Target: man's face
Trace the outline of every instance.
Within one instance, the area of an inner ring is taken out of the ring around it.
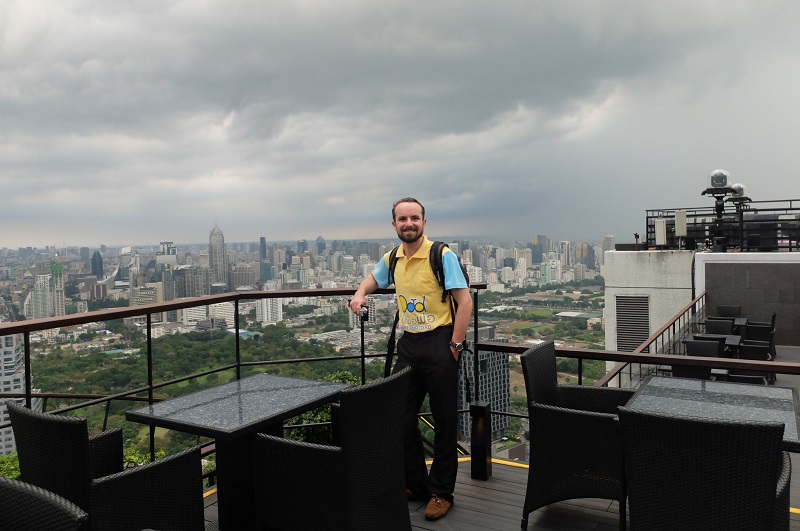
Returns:
[[[422,216],[422,208],[418,203],[404,202],[398,204],[395,208],[395,218],[392,223],[396,231],[399,238],[406,243],[413,243],[420,239],[423,235],[426,221]]]

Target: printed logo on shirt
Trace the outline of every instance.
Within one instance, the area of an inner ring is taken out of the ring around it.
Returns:
[[[435,315],[427,313],[426,302],[426,298],[424,295],[420,302],[416,297],[408,298],[401,294],[398,297],[402,313],[400,320],[400,324],[404,330],[417,331],[429,330],[433,328],[433,324],[436,319]]]
[[[400,294],[398,297],[401,302],[401,304],[404,313],[426,313],[426,296],[423,296],[422,301],[419,301],[415,298],[407,299],[404,295]]]

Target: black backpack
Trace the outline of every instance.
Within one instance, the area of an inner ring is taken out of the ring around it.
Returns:
[[[448,244],[438,241],[434,241],[430,249],[429,260],[434,275],[438,283],[442,288],[442,295],[441,302],[445,302],[449,294],[449,290],[445,289],[445,276],[443,266],[442,257],[445,247],[449,248]],[[389,340],[387,356],[385,364],[384,373],[387,378],[390,375],[392,360],[394,354],[396,330],[399,320],[399,307],[395,317]],[[397,253],[400,246],[395,246],[389,254],[389,284],[394,284],[394,273],[398,260]],[[468,286],[470,282],[467,270],[460,257],[456,254],[460,267]],[[451,296],[450,301],[450,306],[452,319],[455,320],[455,314],[457,307],[456,301]]]

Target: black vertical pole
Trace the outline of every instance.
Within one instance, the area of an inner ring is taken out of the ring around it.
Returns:
[[[30,332],[26,331],[23,335],[24,347],[25,380],[26,406],[30,409],[32,408],[32,380],[31,371]]]
[[[235,327],[235,347],[236,369],[236,378],[238,381],[241,377],[241,367],[240,344],[240,331],[239,308],[239,300],[238,298],[234,301],[235,311],[234,319]]]
[[[480,400],[479,359],[479,350],[476,346],[478,339],[478,293],[476,288],[473,294],[473,370],[474,388],[475,392],[473,398],[476,402]]]
[[[479,350],[476,345],[478,341],[478,289],[473,292],[473,370],[475,386],[474,400],[470,405],[471,427],[471,446],[470,450],[471,462],[471,479],[488,480],[492,473],[491,438],[492,429],[491,424],[491,411],[489,402],[479,400],[480,396],[480,375]],[[464,385],[469,385],[468,380]]]
[[[148,312],[146,315],[146,325],[147,367],[148,397],[148,404],[152,405],[154,400],[153,385],[153,363],[152,340],[151,327],[152,329],[152,314]],[[155,441],[154,437],[155,433],[155,426],[149,426],[150,453],[151,461],[155,461],[155,451],[154,447]]]
[[[360,329],[361,351],[361,379],[362,385],[366,383],[365,368],[366,361],[365,358],[365,323],[369,317],[369,307],[362,307],[360,311]]]

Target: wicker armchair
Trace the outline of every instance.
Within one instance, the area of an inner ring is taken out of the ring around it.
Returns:
[[[738,352],[740,359],[763,361],[773,361],[769,344],[752,341],[747,341],[740,345]],[[734,381],[758,383],[767,383],[774,384],[777,375],[773,372],[759,371],[748,371],[736,369],[730,371],[729,377],[735,375]]]
[[[723,352],[723,347],[722,343],[709,341],[697,340],[684,340],[684,347],[687,356],[711,357],[721,357]],[[674,364],[671,367],[672,375],[676,377],[701,379],[708,380],[711,378],[711,367],[690,366],[686,365]]]
[[[741,313],[741,305],[717,305],[717,316],[722,317],[740,317]]]
[[[21,479],[25,481],[64,497],[88,513],[92,530],[139,530],[146,528],[195,531],[204,529],[204,511],[202,495],[202,474],[199,447],[141,466],[123,471],[121,430],[112,430],[90,440],[88,435],[86,419],[36,412],[12,403],[7,403],[18,451]],[[118,457],[118,463],[111,463],[109,456]],[[114,472],[100,477],[101,473]]]
[[[549,341],[527,351],[522,357],[522,366],[526,386],[530,424],[530,457],[528,479],[521,528],[527,530],[529,513],[554,502],[578,498],[601,498],[617,500],[619,504],[619,527],[624,530],[626,522],[626,494],[623,467],[622,444],[616,414],[618,406],[623,405],[633,396],[633,391],[619,389],[557,384],[555,345]]]
[[[3,503],[1,520],[4,529],[12,529],[16,531],[80,531],[89,529],[88,514],[71,502],[56,494],[25,482],[11,479],[0,476],[0,499]]]
[[[775,347],[775,330],[768,325],[760,325],[748,323],[745,328],[745,339],[742,343],[749,344],[759,344],[768,346],[772,359],[775,359],[777,355],[777,351]]]
[[[705,325],[705,332],[708,334],[716,334],[729,335],[733,334],[734,324],[734,318],[722,318],[720,317],[716,318],[710,316],[706,318]]]
[[[260,434],[256,438],[254,451],[258,529],[409,530],[411,526],[405,491],[403,456],[403,422],[410,369],[406,369],[393,376],[341,391],[339,415],[341,446],[328,446],[301,442]]]
[[[618,413],[623,436],[631,528],[651,531],[683,529],[708,530],[789,530],[789,495],[791,464],[789,457],[781,448],[784,427],[782,423],[738,422],[647,413],[622,407]]]

